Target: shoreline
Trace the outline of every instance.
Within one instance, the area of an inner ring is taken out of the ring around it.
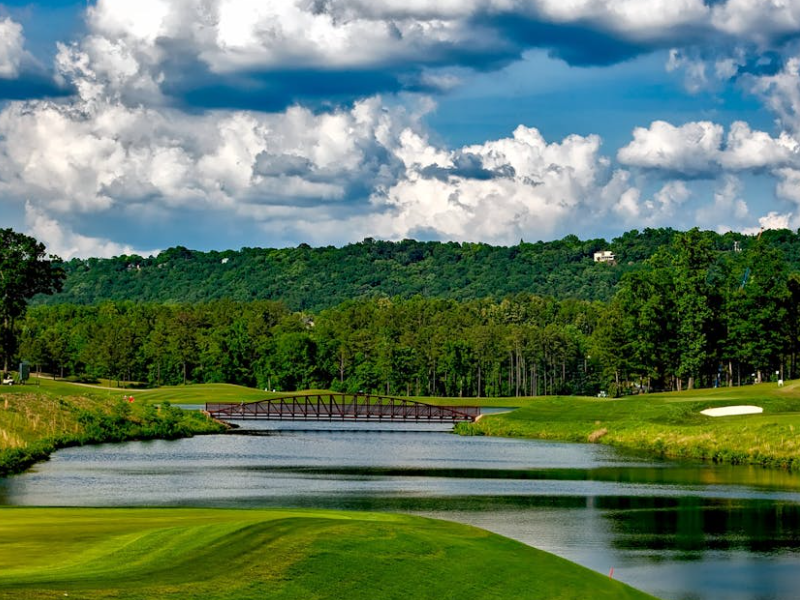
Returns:
[[[168,440],[207,434],[221,433],[227,428],[198,412],[182,410],[165,403],[158,407],[145,403],[135,405],[115,397],[93,398],[79,395],[63,396],[32,387],[10,393],[0,393],[0,478],[25,472],[37,463],[48,460],[51,454],[58,450],[69,447],[107,443],[161,439]]]
[[[700,413],[705,409],[730,405],[730,400],[642,398],[607,400],[573,397],[547,397],[509,413],[490,415],[474,423],[459,424],[453,429],[456,434],[603,444],[622,450],[654,458],[674,460],[695,460],[717,464],[750,465],[800,472],[800,402],[794,399],[761,398],[757,403],[765,408],[763,413],[733,416],[710,417]]]

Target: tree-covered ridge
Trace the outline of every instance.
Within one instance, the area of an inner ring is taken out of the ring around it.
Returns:
[[[617,279],[615,295],[607,302],[519,293],[501,297],[501,282],[479,299],[436,298],[428,294],[389,296],[375,266],[375,287],[331,307],[318,310],[294,310],[281,301],[215,299],[192,302],[189,267],[210,254],[170,251],[154,271],[175,269],[187,275],[186,293],[170,302],[106,301],[97,304],[38,306],[18,325],[21,344],[18,356],[57,374],[142,381],[151,383],[224,382],[280,389],[329,388],[350,392],[362,390],[405,395],[492,396],[640,391],[740,384],[769,377],[796,377],[800,347],[800,276],[797,234],[787,231],[768,231],[759,236],[723,235],[694,229],[683,234],[662,230],[632,232],[615,240],[618,263],[586,265]],[[398,264],[397,248],[427,248],[455,274],[463,266],[462,281],[472,282],[465,251],[518,253],[505,263],[524,262],[525,251],[538,250],[537,259],[559,273],[558,257],[595,243],[568,238],[559,242],[496,249],[489,246],[403,242],[396,244],[368,241],[344,248],[359,259],[369,252],[373,265]],[[322,271],[305,261],[287,261],[286,272],[294,272],[313,302],[334,301],[336,287],[317,289],[307,283]],[[231,254],[224,266],[250,252],[317,258],[338,250],[301,248],[285,251],[245,251]],[[467,295],[433,278],[430,285]],[[122,269],[124,273],[145,271],[138,262]],[[123,258],[102,264],[124,264]]]
[[[476,243],[365,240],[339,248],[301,246],[281,249],[244,248],[239,250],[201,252],[179,247],[169,249],[154,257],[124,256],[108,259],[74,259],[64,264],[67,276],[62,293],[36,299],[37,304],[93,304],[108,300],[129,300],[166,303],[203,302],[224,298],[238,301],[279,300],[292,310],[322,310],[356,298],[421,296],[465,300],[504,297],[522,292],[557,298],[610,301],[623,275],[641,268],[644,261],[670,242],[676,232],[671,229],[646,229],[640,232],[633,230],[609,242],[603,239],[581,240],[573,235],[551,242],[522,243],[508,247]],[[780,249],[792,269],[800,269],[800,236],[790,231],[765,231],[762,238],[769,247]],[[704,233],[715,251],[732,251],[735,241],[745,251],[756,237],[733,233]],[[594,263],[593,254],[608,249],[616,255],[616,264]]]
[[[169,249],[154,257],[124,256],[108,259],[74,259],[64,264],[67,275],[63,293],[37,299],[39,304],[92,304],[107,300],[132,300],[164,303],[201,302],[224,298],[239,301],[259,299],[283,301],[291,310],[322,310],[352,299],[370,297],[435,297],[462,300],[503,297],[519,293],[589,300],[610,300],[622,275],[641,266],[641,262],[672,238],[673,229],[647,229],[642,232],[633,231],[611,241],[596,239],[583,241],[573,235],[551,242],[521,243],[510,247],[474,243],[365,240],[339,248],[331,247],[313,248],[304,244],[294,248],[274,249],[244,248],[240,250],[201,252],[179,247]],[[594,263],[593,253],[609,249],[617,255],[617,265]],[[718,236],[720,246],[732,247],[733,236]],[[747,237],[735,236],[746,245]]]
[[[608,303],[517,294],[501,300],[485,299],[460,301],[438,298],[360,298],[320,311],[291,311],[280,302],[220,300],[189,304],[110,302],[87,306],[71,305],[39,306],[30,311],[21,329],[21,356],[53,373],[142,381],[151,383],[224,382],[283,390],[326,388],[348,392],[365,391],[408,396],[522,396],[545,394],[591,394],[734,385],[770,377],[796,377],[800,344],[800,274],[790,271],[781,250],[765,236],[752,240],[747,249],[718,250],[715,234],[695,230],[677,234],[637,269],[623,276],[616,296]]]

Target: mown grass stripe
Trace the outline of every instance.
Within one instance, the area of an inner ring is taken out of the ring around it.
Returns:
[[[28,509],[0,508],[0,598],[80,597],[85,600],[171,598],[217,600],[336,598],[354,599],[431,598],[575,599],[583,598],[644,600],[650,596],[557,557],[473,527],[410,516],[311,510],[137,509]],[[47,538],[51,552],[44,550]]]

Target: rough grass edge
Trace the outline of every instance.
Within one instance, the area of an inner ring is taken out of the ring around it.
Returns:
[[[641,456],[648,456],[661,459],[710,462],[716,464],[749,465],[793,471],[800,471],[800,456],[781,456],[759,451],[753,452],[732,448],[719,447],[711,448],[700,442],[688,445],[675,445],[667,443],[662,438],[646,439],[637,438],[631,441],[617,439],[607,431],[600,430],[592,432],[589,436],[579,432],[553,432],[543,428],[536,431],[517,429],[507,423],[500,425],[496,422],[483,420],[479,423],[457,423],[453,431],[456,435],[517,438],[567,442],[572,443],[600,443]]]
[[[22,473],[37,463],[47,460],[53,452],[64,448],[96,444],[159,439],[169,440],[224,432],[227,428],[222,422],[212,419],[205,414],[186,411],[172,407],[166,402],[164,414],[147,424],[135,419],[129,415],[122,419],[117,416],[99,410],[81,411],[82,433],[39,439],[23,447],[11,448],[0,450],[0,477]]]

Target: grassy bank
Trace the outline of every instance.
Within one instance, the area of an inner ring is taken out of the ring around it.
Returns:
[[[141,398],[131,403],[118,391],[86,387],[67,383],[42,380],[39,385],[9,386],[0,389],[0,476],[21,472],[36,462],[45,459],[56,449],[73,445],[140,439],[169,439],[224,430],[220,425],[210,420],[202,414],[182,411],[165,403],[159,406]]]
[[[772,384],[634,396],[619,399],[575,397],[497,398],[411,398],[418,401],[442,405],[467,405],[517,408],[514,412],[484,417],[479,423],[458,425],[457,432],[468,435],[487,435],[603,443],[669,458],[703,459],[736,464],[744,463],[800,469],[800,382],[791,382],[782,387]],[[201,404],[205,402],[251,402],[283,395],[229,384],[205,384],[130,391],[41,379],[40,384],[0,389],[0,474],[17,471],[20,464],[27,466],[61,445],[118,439],[179,436],[205,432],[216,426],[193,414],[186,415],[170,409],[162,413],[154,408],[154,404]],[[710,418],[699,414],[704,408],[751,403],[765,408],[762,415]],[[159,414],[165,417],[170,430],[153,431]],[[121,402],[122,395],[134,395],[135,403]]]
[[[478,423],[459,425],[456,431],[461,434],[535,438],[581,442],[596,442],[670,458],[690,458],[737,464],[753,464],[800,469],[800,381],[779,388],[776,384],[627,397],[620,399],[606,399],[571,397],[547,397],[530,399],[520,408],[510,413],[482,418]],[[702,409],[740,404],[757,405],[764,409],[764,414],[712,418],[699,414]]]
[[[575,564],[495,534],[458,524],[400,515],[287,510],[141,509],[11,509],[0,509],[0,598],[27,599],[77,597],[87,600],[117,598],[129,600],[169,598],[216,600],[323,598],[373,599],[412,598],[582,599],[586,598],[644,600],[652,597]]]

